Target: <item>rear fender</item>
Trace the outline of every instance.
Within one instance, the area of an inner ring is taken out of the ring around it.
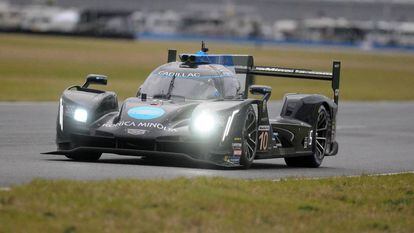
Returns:
[[[318,109],[322,104],[329,111],[332,119],[330,133],[331,133],[329,142],[331,142],[327,149],[327,155],[335,155],[338,151],[338,147],[337,143],[335,139],[336,131],[336,117],[338,109],[337,104],[332,100],[326,97],[321,95],[312,94],[287,94],[284,98],[284,102],[280,116],[286,118],[291,118],[299,120],[307,123],[311,125],[315,124]]]
[[[282,110],[280,116],[287,118],[293,118],[307,123],[313,125],[315,120],[315,116],[317,112],[320,105],[324,105],[330,113],[332,117],[332,122],[335,121],[337,109],[337,105],[330,99],[324,96],[315,94],[287,94],[284,98]]]

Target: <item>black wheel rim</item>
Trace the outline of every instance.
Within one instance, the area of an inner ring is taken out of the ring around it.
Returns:
[[[249,112],[245,123],[244,145],[244,151],[246,159],[250,161],[254,159],[255,151],[256,153],[257,141],[257,125],[256,118],[254,112]]]
[[[328,128],[328,116],[326,112],[327,111],[320,111],[319,115],[318,116],[316,128],[316,136],[315,140],[316,144],[316,155],[319,159],[323,159],[326,149],[327,142]]]

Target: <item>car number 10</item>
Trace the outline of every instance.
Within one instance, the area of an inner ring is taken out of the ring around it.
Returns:
[[[268,144],[268,138],[269,134],[268,131],[262,131],[261,133],[260,131],[259,140],[259,149],[260,151],[264,151],[267,150]]]

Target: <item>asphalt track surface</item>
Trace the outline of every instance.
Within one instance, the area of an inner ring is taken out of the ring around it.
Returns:
[[[187,161],[166,159],[152,161],[145,160],[138,157],[132,157],[104,154],[98,162],[77,162],[69,160],[64,156],[50,155],[43,155],[39,153],[55,150],[54,140],[57,109],[57,103],[0,103],[0,187],[29,182],[36,178],[90,180],[126,178],[164,178],[210,176],[217,176],[233,178],[254,179],[262,178],[267,179],[278,179],[286,177],[317,177],[408,172],[414,171],[414,102],[393,103],[389,102],[340,102],[337,137],[340,147],[338,155],[334,157],[326,157],[321,168],[290,168],[286,166],[283,159],[257,160],[250,170],[230,169],[224,169],[216,167],[207,167],[203,164]],[[280,102],[272,102],[270,106],[271,115],[276,116],[280,110]]]

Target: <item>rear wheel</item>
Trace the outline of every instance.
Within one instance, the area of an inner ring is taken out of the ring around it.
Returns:
[[[322,162],[326,152],[329,145],[329,140],[331,124],[331,117],[329,113],[323,105],[321,105],[318,110],[318,114],[313,126],[313,142],[312,140],[313,148],[313,155],[297,157],[285,158],[285,161],[288,166],[297,167],[319,167]]]
[[[257,121],[255,112],[252,106],[249,106],[248,111],[247,109],[242,135],[242,154],[240,159],[240,163],[246,170],[250,167],[253,162],[256,153],[257,143]]]
[[[73,160],[80,161],[96,161],[100,158],[102,153],[96,152],[77,152],[79,153],[74,153],[66,155],[65,156]]]

